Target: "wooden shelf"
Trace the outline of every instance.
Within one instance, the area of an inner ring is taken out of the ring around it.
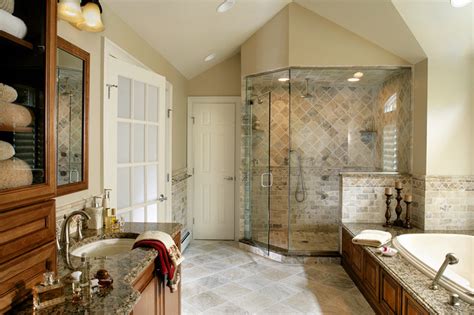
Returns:
[[[33,128],[31,127],[16,127],[0,126],[0,132],[7,132],[24,133],[29,133],[33,132]]]
[[[28,49],[33,50],[34,47],[33,44],[25,40],[16,37],[10,34],[0,30],[0,42],[2,46],[6,45],[20,47]]]

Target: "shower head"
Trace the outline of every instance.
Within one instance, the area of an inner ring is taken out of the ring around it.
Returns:
[[[313,95],[309,93],[309,80],[311,79],[307,78],[305,79],[306,83],[306,90],[305,94],[301,95],[301,98],[305,99],[309,99],[313,98]]]
[[[252,98],[256,98],[257,102],[257,104],[262,104],[264,103],[264,99],[263,101],[262,97],[268,94],[272,95],[271,94],[271,91],[269,91],[264,93],[263,93],[259,95],[252,95]],[[251,99],[250,104],[253,105],[253,101]]]

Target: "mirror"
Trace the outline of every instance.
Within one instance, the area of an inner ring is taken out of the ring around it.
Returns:
[[[56,170],[57,176],[57,195],[65,195],[74,192],[84,190],[88,188],[88,118],[87,116],[89,108],[89,78],[90,54],[58,36],[57,47],[57,85],[56,102],[57,166]]]

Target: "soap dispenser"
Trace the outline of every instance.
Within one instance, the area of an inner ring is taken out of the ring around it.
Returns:
[[[93,203],[92,207],[86,208],[85,211],[91,218],[88,222],[88,227],[91,229],[101,229],[103,226],[103,207],[100,206],[101,196],[94,196],[93,199]]]
[[[102,223],[103,221],[103,227],[106,227],[110,209],[110,195],[111,189],[104,189],[103,207],[103,212],[102,219],[103,217]]]

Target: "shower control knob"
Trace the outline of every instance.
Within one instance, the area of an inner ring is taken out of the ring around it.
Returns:
[[[231,181],[235,180],[234,179],[234,177],[232,176],[227,176],[223,178],[226,180]]]

